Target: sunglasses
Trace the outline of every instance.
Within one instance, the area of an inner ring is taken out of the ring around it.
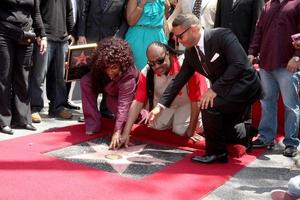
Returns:
[[[174,34],[177,39],[182,39],[183,35],[192,27],[190,27],[188,28],[181,33],[177,35]]]
[[[160,65],[164,63],[166,55],[167,55],[166,51],[165,54],[163,57],[159,58],[158,59],[154,61],[149,61],[149,59],[147,63],[152,69],[156,64],[159,65]]]

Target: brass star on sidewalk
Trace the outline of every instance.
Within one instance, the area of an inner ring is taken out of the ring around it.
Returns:
[[[164,166],[170,163],[169,161],[159,159],[152,156],[148,154],[138,154],[143,151],[146,145],[145,144],[141,145],[129,146],[131,147],[121,149],[116,151],[108,149],[108,145],[103,143],[104,144],[99,144],[91,142],[86,142],[97,152],[91,153],[83,154],[67,157],[68,158],[75,159],[85,159],[98,161],[101,160],[105,162],[110,165],[114,170],[120,174],[121,174],[127,169],[129,165],[133,164],[146,165],[162,165]]]

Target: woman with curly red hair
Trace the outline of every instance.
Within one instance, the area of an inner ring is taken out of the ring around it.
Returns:
[[[126,42],[120,38],[114,37],[102,39],[98,44],[98,46],[93,56],[93,61],[91,67],[91,72],[82,77],[80,82],[82,99],[82,107],[85,120],[86,134],[88,135],[99,132],[101,128],[101,116],[97,104],[97,98],[100,93],[106,93],[106,104],[108,108],[115,116],[115,120],[114,134],[121,133],[124,125],[126,121],[129,108],[135,93],[138,74],[138,70],[135,68],[131,50],[127,42]]]

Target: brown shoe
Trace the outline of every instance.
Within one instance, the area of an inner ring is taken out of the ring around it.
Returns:
[[[40,123],[41,121],[41,117],[38,112],[35,112],[31,114],[33,124],[34,123]]]
[[[66,110],[63,110],[57,113],[50,112],[49,111],[48,116],[51,117],[62,119],[71,119],[73,116],[74,115],[70,112]]]
[[[55,117],[63,119],[71,119],[73,116],[74,115],[70,112],[66,110],[61,110],[63,111],[58,112]]]

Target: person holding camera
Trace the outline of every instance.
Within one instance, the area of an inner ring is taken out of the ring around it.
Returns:
[[[0,75],[0,125],[1,129],[0,131],[6,134],[13,134],[12,126],[29,130],[36,130],[31,121],[29,86],[29,72],[31,68],[31,59],[33,44],[36,38],[40,43],[38,50],[40,54],[44,54],[46,50],[47,44],[44,28],[40,13],[38,0],[24,0],[22,1],[2,0],[0,10],[0,58],[1,62]]]

